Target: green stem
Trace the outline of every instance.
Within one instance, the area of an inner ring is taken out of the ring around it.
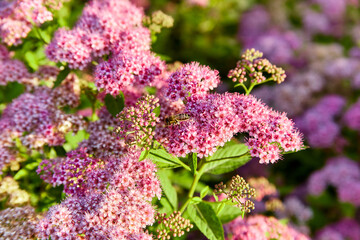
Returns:
[[[193,196],[195,192],[196,188],[197,185],[202,175],[203,175],[206,164],[207,163],[202,164],[198,172],[197,170],[194,175],[194,179],[190,188],[189,195],[188,193],[188,198],[187,200],[181,208],[180,211],[182,214],[185,211]]]

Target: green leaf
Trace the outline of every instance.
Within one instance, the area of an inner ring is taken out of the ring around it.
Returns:
[[[24,168],[20,169],[16,174],[15,173],[14,180],[19,180],[23,178],[24,178],[29,175],[29,171]]]
[[[66,67],[58,73],[60,74],[58,74],[55,82],[53,88],[55,88],[61,84],[63,80],[67,77],[71,70],[70,69],[68,66],[64,66]]]
[[[55,146],[53,147],[56,152],[57,156],[60,157],[65,157],[66,155],[66,151],[63,146]]]
[[[178,205],[177,194],[175,189],[172,185],[170,180],[169,179],[168,174],[166,170],[159,170],[157,174],[159,178],[161,185],[163,191],[168,200],[172,206],[174,210],[177,210]]]
[[[209,186],[207,186],[203,189],[202,190],[200,193],[200,197],[203,198],[206,196],[209,191]]]
[[[74,149],[78,147],[79,143],[88,138],[89,137],[89,133],[88,133],[84,130],[79,130],[75,135],[74,132],[69,132],[65,134],[66,145],[67,143],[68,145],[68,147],[64,147],[66,151],[69,151]]]
[[[173,209],[168,199],[164,197],[163,196],[160,200],[160,204],[161,206],[158,210],[159,213],[163,213],[170,214],[173,212]]]
[[[189,156],[189,165],[191,169],[192,174],[194,175],[196,173],[197,167],[197,154],[195,153],[191,153]]]
[[[191,203],[195,204],[194,203],[196,204],[202,202],[202,199],[199,197],[194,197],[191,199]]]
[[[149,158],[158,166],[158,168],[164,169],[168,169],[180,167],[181,166],[180,161],[181,163],[181,160],[169,153],[162,149],[157,149],[155,150],[150,150],[148,157]]]
[[[122,92],[121,92],[115,97],[114,98],[111,94],[107,94],[105,97],[104,102],[105,100],[105,105],[110,114],[114,117],[116,117],[117,114],[121,112],[124,107],[124,96]]]
[[[204,172],[215,174],[221,174],[233,171],[234,170],[248,162],[251,158],[250,154],[248,154],[249,151],[246,145],[242,144],[237,144],[233,145],[225,145],[225,147],[221,148],[214,153],[208,162],[206,162],[206,166]]]
[[[213,240],[224,240],[224,232],[221,221],[220,220],[216,215],[216,214],[212,207],[208,203],[202,202],[196,205],[190,205],[187,207],[187,211],[191,220],[193,221],[198,228],[208,239]]]
[[[139,161],[143,161],[146,157],[147,159],[148,153],[149,155],[149,150],[143,150],[140,155],[139,160]]]
[[[243,213],[240,209],[234,206],[229,205],[224,202],[208,202],[208,204],[210,204],[217,213],[218,218],[220,219],[223,224],[229,222],[242,215]]]
[[[171,176],[169,176],[173,184],[179,185],[181,187],[185,189],[189,190],[192,183],[194,179],[194,177],[189,171],[183,170],[181,171],[174,172]],[[201,192],[201,190],[208,186],[201,182],[199,182],[196,187],[195,192]]]
[[[6,103],[10,102],[14,99],[21,95],[24,91],[25,89],[24,85],[21,84],[17,82],[10,82],[4,87],[3,92],[3,97],[2,101],[3,101]]]
[[[32,52],[31,51],[27,51],[24,56],[25,59],[27,64],[34,70],[37,70],[39,66],[38,63],[38,61],[36,55]]]

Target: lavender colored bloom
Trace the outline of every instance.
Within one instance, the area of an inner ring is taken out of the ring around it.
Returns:
[[[317,105],[310,109],[300,118],[296,121],[297,125],[302,131],[308,139],[310,145],[316,147],[324,148],[332,146],[338,137],[340,133],[340,127],[335,123],[334,118],[341,110],[345,104],[345,100],[341,97],[336,95],[330,95],[323,98]]]
[[[317,233],[315,240],[342,240],[346,239],[353,240],[360,240],[360,226],[355,220],[351,219],[343,219],[338,222],[325,227]]]
[[[358,131],[360,131],[360,99],[357,99],[359,100],[355,103],[348,109],[343,118],[343,120],[346,126],[347,126]]]
[[[355,205],[355,206],[359,206],[360,202],[360,169],[359,165],[355,162],[345,157],[336,157],[338,158],[329,159],[327,165],[322,169],[313,173],[309,179],[308,184],[308,190],[310,194],[318,195],[324,191],[328,185],[334,186],[337,190],[339,199],[345,202],[349,202]]]
[[[267,217],[260,215],[255,215],[244,219],[240,217],[227,224],[224,226],[225,230],[227,236],[226,239],[239,240],[251,240],[255,239],[259,240],[276,239],[281,239],[304,240],[308,240],[311,238],[300,233],[288,226],[281,224],[276,218],[272,217]]]

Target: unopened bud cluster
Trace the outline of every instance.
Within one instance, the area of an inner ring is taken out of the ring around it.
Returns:
[[[284,81],[286,77],[285,71],[281,68],[274,65],[269,62],[270,61],[262,57],[263,53],[254,49],[250,49],[245,52],[242,56],[241,60],[237,62],[236,68],[229,71],[228,76],[234,82],[245,83],[249,78],[251,81],[251,83],[259,84],[271,80],[280,83]]]
[[[124,108],[122,112],[118,114],[119,122],[119,126],[116,131],[121,139],[125,139],[125,142],[130,145],[136,145],[141,148],[149,150],[154,138],[155,132],[154,132],[156,124],[160,121],[159,119],[153,111],[157,107],[159,107],[158,99],[153,96],[148,95],[140,98],[135,107],[131,106],[131,107]]]
[[[143,23],[147,26],[149,27],[150,31],[154,33],[158,33],[161,32],[161,28],[171,28],[173,25],[174,20],[173,19],[171,16],[167,15],[161,11],[156,11],[152,13],[151,17],[149,16],[145,16],[143,19]]]
[[[272,198],[265,202],[265,209],[268,211],[284,211],[284,205],[280,199],[276,198]]]
[[[250,187],[250,186],[243,178],[238,175],[237,175],[232,178],[231,182],[228,187],[224,184],[222,182],[216,185],[215,184],[215,188],[214,193],[218,195],[222,194],[223,193],[228,196],[227,197],[227,201],[228,200],[236,204],[236,207],[240,208],[243,212],[247,212],[248,213],[255,208],[254,203],[250,200],[248,199],[256,197],[255,196],[255,189]]]
[[[158,213],[158,214],[155,218],[155,219],[159,225],[163,227],[162,229],[158,229],[156,239],[169,239],[172,237],[179,237],[185,234],[185,230],[187,232],[189,232],[192,227],[193,229],[193,225],[190,222],[190,220],[183,218],[180,211],[176,211],[173,213],[169,215],[171,216],[167,217],[165,213],[162,214]]]
[[[19,185],[18,184],[12,177],[8,176],[7,176],[0,181],[0,201],[6,200],[5,205],[10,207],[15,206],[20,206],[25,204],[29,202],[30,196],[25,190],[20,189]]]

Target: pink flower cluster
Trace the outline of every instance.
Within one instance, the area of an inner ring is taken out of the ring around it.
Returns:
[[[189,115],[190,119],[179,124],[165,127],[158,127],[157,139],[166,147],[168,151],[178,156],[184,156],[188,153],[193,152],[197,152],[199,157],[208,156],[212,154],[216,151],[216,147],[221,146],[232,138],[234,134],[244,132],[249,134],[246,144],[250,148],[250,152],[253,157],[260,157],[260,163],[273,163],[280,159],[280,152],[295,151],[302,149],[302,141],[300,133],[295,129],[292,121],[288,119],[284,113],[275,112],[253,97],[242,95],[235,93],[226,93],[224,94],[209,94],[205,96],[193,96],[189,98],[185,108],[185,113]]]
[[[182,68],[170,75],[171,76],[167,79],[168,85],[166,96],[172,100],[175,101],[179,99],[185,101],[191,96],[195,95],[199,96],[203,96],[207,94],[211,90],[217,87],[220,82],[220,79],[218,75],[218,71],[212,70],[207,66],[200,66],[198,62],[194,62],[184,65]]]
[[[307,187],[310,194],[318,195],[322,193],[326,188],[329,184],[337,189],[338,197],[341,201],[345,202],[349,202],[356,206],[360,206],[360,166],[355,162],[345,157],[338,157],[336,158],[329,159],[325,167],[322,169],[315,172],[310,176]]]
[[[316,237],[315,240],[346,240],[344,239],[353,240],[360,240],[360,226],[355,220],[351,219],[342,219],[342,220],[333,224],[327,226],[318,232]]]
[[[255,215],[244,219],[240,217],[225,225],[224,226],[226,234],[227,235],[226,239],[239,240],[266,240],[270,239],[289,240],[309,240],[310,238],[285,225],[275,218],[273,217],[268,217],[260,215]]]
[[[59,94],[55,94],[57,90],[67,92],[60,87],[54,90],[44,87],[38,89],[33,93],[24,93],[5,108],[0,119],[0,127],[2,130],[0,134],[1,138],[0,143],[0,167],[1,169],[11,161],[16,159],[14,148],[16,143],[14,139],[18,138],[22,144],[29,149],[40,149],[46,144],[50,146],[60,145],[64,143],[64,134],[71,131],[75,132],[85,126],[81,117],[76,115],[64,114],[58,107],[60,103],[65,103],[73,98],[67,98],[68,95],[63,95],[59,99]]]
[[[47,21],[51,21],[53,18],[52,13],[45,7],[49,4],[53,5],[52,2],[55,2],[55,0],[14,0],[12,1],[2,1],[0,4],[0,36],[3,42],[10,46],[13,45],[17,45],[21,43],[21,39],[26,37],[31,30],[33,26],[39,26],[43,23]],[[56,4],[59,9],[65,0],[56,0],[57,3]]]
[[[155,211],[150,202],[155,195],[159,198],[161,194],[159,182],[155,174],[156,166],[148,160],[138,161],[141,152],[131,152],[119,158],[113,157],[98,159],[91,157],[80,149],[69,154],[65,161],[57,162],[55,166],[51,166],[51,160],[46,160],[40,167],[38,171],[44,171],[52,183],[65,185],[65,192],[73,194],[60,204],[51,208],[46,216],[39,224],[37,229],[40,239],[59,239],[72,238],[76,239],[79,235],[83,234],[90,239],[151,239],[150,235],[146,234],[143,229],[154,222]],[[53,171],[53,175],[47,174]]]
[[[56,61],[67,62],[70,68],[78,68],[83,69],[95,57],[99,57],[105,54],[108,54],[112,46],[116,46],[121,37],[121,33],[140,25],[143,17],[143,12],[126,0],[107,0],[103,1],[97,0],[91,0],[85,7],[82,15],[72,30],[59,29],[56,33],[52,41],[46,50],[46,54],[51,60]]]
[[[345,99],[340,96],[336,95],[328,95],[322,99],[317,105],[310,109],[300,118],[296,122],[297,125],[306,136],[311,146],[324,148],[332,146],[339,136],[340,132],[340,127],[335,121],[335,117],[340,113],[345,104]]]

